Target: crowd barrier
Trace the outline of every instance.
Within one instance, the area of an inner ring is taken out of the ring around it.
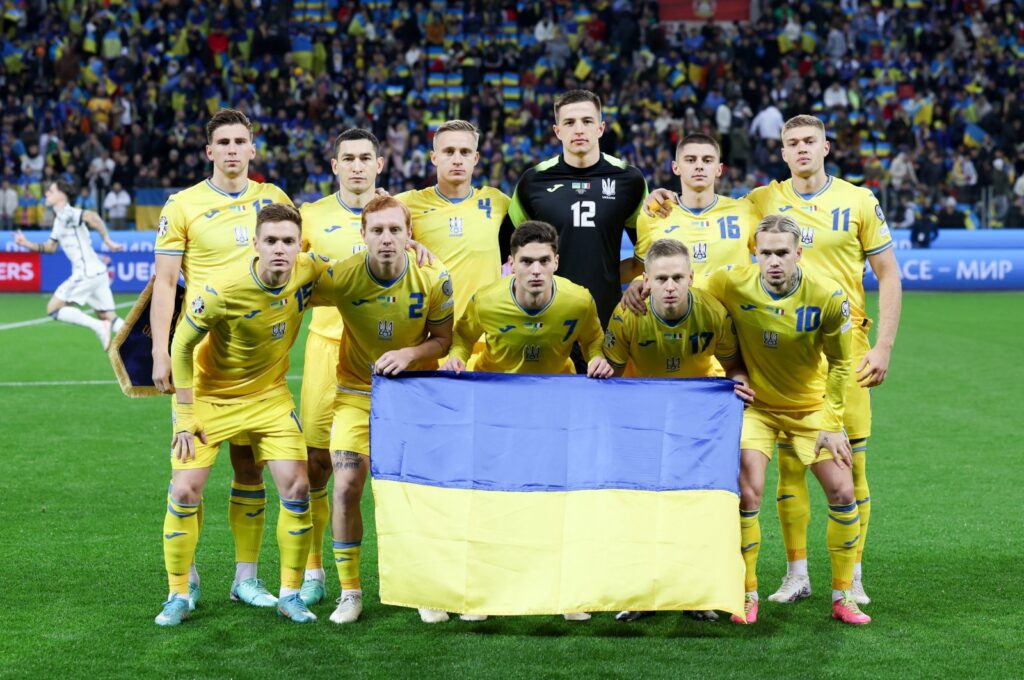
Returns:
[[[928,249],[912,248],[909,230],[893,230],[904,290],[1024,290],[1024,228],[982,231],[951,231],[941,233]],[[0,232],[0,292],[52,292],[71,272],[70,263],[61,252],[50,254],[31,253],[14,244],[13,232]],[[111,239],[125,246],[125,252],[112,253],[105,247],[96,233],[92,232],[93,246],[107,264],[114,292],[141,292],[153,272],[153,247],[155,233],[151,231],[111,231]],[[877,289],[877,280],[868,267],[865,277],[865,287],[870,290]],[[30,240],[45,241],[48,231],[25,232]],[[632,257],[632,245],[624,237],[621,258]]]

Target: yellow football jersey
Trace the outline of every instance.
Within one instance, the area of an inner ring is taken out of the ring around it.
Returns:
[[[830,176],[822,189],[810,196],[798,194],[793,188],[791,179],[755,189],[747,197],[761,216],[776,213],[786,214],[794,218],[801,227],[803,254],[801,266],[812,277],[827,277],[839,283],[849,296],[854,325],[861,325],[866,316],[863,280],[866,257],[887,250],[894,245],[883,213],[876,198],[869,190]]]
[[[477,291],[456,324],[453,344],[450,355],[467,362],[477,340],[485,335],[485,348],[476,361],[475,370],[486,372],[545,374],[576,373],[569,355],[574,342],[578,342],[587,362],[601,355],[602,332],[594,299],[588,290],[562,277],[555,276],[553,280],[554,290],[549,304],[539,310],[529,311],[520,306],[514,294],[514,276],[508,276]]]
[[[825,429],[837,431],[841,428],[847,381],[852,371],[850,304],[843,288],[827,277],[806,275],[801,269],[798,282],[790,293],[778,297],[764,288],[758,266],[719,269],[708,278],[706,290],[724,305],[734,322],[741,352],[755,393],[755,406],[771,411],[814,411],[826,407]],[[822,352],[832,370],[822,371]]]
[[[393,281],[379,281],[370,271],[367,254],[355,255],[336,266],[329,284],[321,287],[314,304],[332,303],[340,311],[344,324],[337,374],[338,385],[343,389],[370,392],[373,365],[384,352],[418,345],[428,337],[428,324],[441,324],[453,317],[452,280],[444,264],[439,260],[421,267],[406,253],[406,266],[402,274]],[[407,370],[430,370],[438,368],[435,359],[411,365]]]
[[[604,341],[604,353],[609,362],[618,367],[623,367],[631,360],[638,377],[659,377],[688,378],[714,376],[717,370],[712,358],[717,358],[720,362],[738,358],[736,331],[728,313],[722,304],[705,291],[690,289],[689,294],[689,308],[685,316],[671,323],[663,319],[654,311],[650,296],[647,300],[647,315],[637,315],[620,303],[612,315]]]
[[[694,211],[677,204],[672,206],[672,213],[666,218],[650,217],[641,211],[637,224],[637,242],[635,248],[635,257],[643,262],[651,243],[662,238],[670,238],[684,243],[690,249],[695,287],[703,285],[704,275],[726,265],[742,265],[751,263],[749,241],[759,220],[750,202],[716,195],[714,201],[702,210]]]
[[[313,252],[343,261],[367,248],[360,232],[362,210],[345,204],[337,192],[315,202],[304,204],[300,210],[303,222],[303,236]],[[337,341],[342,337],[343,325],[341,317],[336,308],[326,306],[314,308],[309,331]]]
[[[247,262],[253,255],[252,247],[257,213],[263,206],[273,203],[292,204],[287,195],[275,185],[249,181],[244,189],[236,195],[221,191],[207,179],[170,196],[161,213],[155,247],[155,254],[182,255],[182,270],[187,286],[194,281],[205,281],[233,264]]]
[[[207,401],[220,402],[255,401],[290,392],[285,378],[289,365],[289,352],[299,331],[303,312],[310,306],[312,295],[325,271],[330,276],[332,261],[312,253],[300,254],[290,278],[282,287],[268,288],[257,274],[257,257],[252,260],[247,270],[228,270],[206,281],[195,281],[185,302],[182,322],[174,336],[172,350],[174,383],[176,387],[194,387],[197,397]],[[193,350],[198,344],[199,348],[193,363]],[[206,336],[210,339],[200,345],[200,341]]]
[[[501,262],[498,238],[500,226],[508,210],[510,198],[500,191],[490,187],[475,188],[467,198],[455,201],[441,195],[436,186],[400,194],[396,198],[408,207],[412,216],[413,237],[446,263],[458,289],[455,301],[455,316],[460,319],[472,295],[483,287],[501,278]]]

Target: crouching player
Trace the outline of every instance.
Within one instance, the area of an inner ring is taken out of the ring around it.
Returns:
[[[410,210],[389,195],[372,199],[361,211],[361,234],[368,249],[335,266],[331,280],[331,293],[318,294],[318,304],[329,297],[341,315],[344,325],[337,368],[337,392],[329,446],[334,474],[332,513],[333,552],[342,592],[330,621],[342,625],[357,621],[362,611],[360,562],[363,527],[360,503],[369,467],[369,418],[372,374],[392,376],[407,370],[437,369],[437,360],[446,354],[451,343],[454,304],[451,278],[441,261],[421,265],[406,251],[412,236]],[[422,608],[419,613],[423,622],[432,623],[447,619],[446,613]]]
[[[587,289],[555,274],[559,260],[557,252],[558,234],[549,223],[538,221],[528,221],[519,225],[511,237],[511,275],[476,291],[456,326],[455,337],[449,357],[442,369],[458,373],[465,369],[477,341],[483,336],[486,345],[476,361],[475,370],[486,372],[545,374],[575,373],[570,355],[574,343],[578,342],[587,365],[587,376],[597,378],[612,377],[613,370],[601,352],[602,332],[595,301]],[[591,614],[584,612],[563,613],[564,619],[577,621],[588,620]],[[462,620],[479,621],[487,617],[464,614]]]
[[[724,306],[707,292],[691,288],[693,273],[688,247],[679,240],[664,238],[652,243],[646,253],[644,280],[644,288],[650,290],[644,315],[629,311],[624,301],[613,312],[604,341],[604,353],[618,377],[622,375],[628,362],[632,362],[634,375],[638,377],[681,378],[711,377],[719,374],[716,359],[730,379],[736,381],[735,392],[744,402],[752,402],[754,394],[747,385],[749,381],[740,358],[735,328]],[[654,613],[624,610],[615,617],[621,621],[634,621]],[[712,611],[686,612],[697,620],[717,620],[717,614]]]
[[[745,413],[741,438],[741,547],[746,565],[745,617],[732,616],[735,623],[755,623],[758,611],[756,564],[761,538],[758,515],[763,492],[765,472],[775,445],[790,447],[819,480],[829,504],[826,541],[832,560],[832,616],[847,624],[867,624],[871,619],[860,611],[850,592],[860,530],[852,477],[852,451],[842,427],[846,390],[852,363],[850,307],[846,293],[833,281],[825,277],[808,277],[798,265],[802,254],[800,228],[791,217],[775,214],[762,219],[755,232],[757,265],[718,270],[711,275],[706,289],[726,307],[735,322],[740,347],[756,397]],[[822,370],[822,353],[827,364],[827,373]]]
[[[164,626],[179,625],[188,615],[188,576],[197,544],[199,528],[196,515],[203,490],[221,443],[243,433],[251,440],[256,463],[268,465],[279,493],[281,504],[277,529],[281,566],[281,587],[277,607],[279,614],[301,624],[316,620],[298,595],[310,546],[311,526],[305,442],[286,381],[290,351],[321,274],[330,271],[329,262],[309,253],[300,255],[301,217],[291,205],[271,204],[261,209],[256,220],[255,255],[248,268],[234,268],[209,281],[196,284],[186,296],[185,322],[179,325],[172,344],[173,375],[177,406],[172,447],[172,483],[163,530],[163,551],[171,592],[155,622]],[[193,350],[206,335],[210,338],[193,360]]]

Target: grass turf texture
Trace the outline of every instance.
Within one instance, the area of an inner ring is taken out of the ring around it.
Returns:
[[[234,553],[225,515],[230,465],[224,452],[207,487],[205,524],[198,555],[204,598],[190,621],[170,631],[152,624],[167,591],[160,538],[167,479],[168,400],[123,398],[91,331],[54,322],[0,331],[0,405],[5,473],[0,502],[0,576],[5,596],[0,616],[0,677],[78,676],[105,677],[308,677],[335,671],[348,677],[410,675],[533,677],[606,675],[742,677],[920,677],[958,674],[992,678],[1017,676],[1019,549],[1006,515],[1018,512],[1005,492],[1022,487],[1024,476],[1007,431],[1017,419],[1020,369],[1010,361],[1021,348],[1013,319],[1024,301],[1024,294],[917,294],[905,296],[902,325],[887,384],[873,393],[876,426],[868,457],[874,510],[865,565],[865,586],[875,601],[866,608],[876,621],[866,628],[845,627],[829,619],[828,558],[824,543],[823,496],[815,487],[810,563],[814,597],[791,606],[766,602],[784,573],[784,553],[773,504],[774,464],[766,487],[760,569],[762,604],[757,626],[695,622],[671,612],[633,624],[618,623],[607,613],[581,624],[552,617],[492,619],[482,623],[421,624],[415,612],[378,603],[373,522],[368,520],[363,556],[365,611],[359,624],[340,627],[327,622],[338,587],[327,543],[328,602],[313,608],[321,619],[310,627],[290,624],[273,613],[228,602]],[[0,298],[0,325],[43,316],[46,296],[8,295]],[[276,493],[271,490],[260,574],[277,590]],[[110,380],[102,385],[14,386],[13,382]],[[303,334],[293,352],[291,375],[300,375]],[[363,512],[371,518],[372,500],[367,492]]]

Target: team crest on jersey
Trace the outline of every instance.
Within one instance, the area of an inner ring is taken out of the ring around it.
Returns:
[[[389,320],[378,320],[378,338],[384,340],[391,340],[393,336],[393,322]]]
[[[524,360],[527,361],[535,362],[540,360],[541,346],[533,344],[529,344],[524,347]]]
[[[233,228],[237,246],[238,245],[243,246],[249,244],[249,235],[248,231],[245,227],[241,226],[237,226]]]
[[[284,337],[286,330],[286,322],[281,322],[272,325],[271,330],[272,335],[273,339],[278,340],[282,339]]]
[[[779,337],[777,332],[773,331],[769,331],[765,330],[767,331],[763,331],[763,342],[766,347],[772,348],[776,348],[778,345],[778,341]]]
[[[814,243],[814,227],[805,227],[801,229],[801,244],[806,247],[812,247]]]
[[[463,217],[451,217],[449,220],[449,237],[461,237],[463,234]]]
[[[701,263],[705,263],[707,260],[707,243],[704,241],[698,241],[692,244],[692,250],[691,250],[694,262]]]
[[[204,300],[202,296],[198,296],[194,298],[191,304],[191,310],[194,315],[201,315],[205,310],[205,304]]]
[[[543,322],[536,322],[530,321],[523,324],[524,327],[534,332],[536,332],[543,328]]]
[[[581,195],[586,193],[590,191],[591,186],[591,182],[572,182],[571,187],[576,192]]]
[[[614,199],[616,194],[616,179],[604,178],[602,181],[602,198],[607,199]]]
[[[681,366],[681,361],[680,357],[666,357],[666,372],[675,372],[679,370]]]
[[[158,235],[162,237],[166,235],[168,230],[169,222],[167,217],[162,215],[159,220],[158,225]]]

